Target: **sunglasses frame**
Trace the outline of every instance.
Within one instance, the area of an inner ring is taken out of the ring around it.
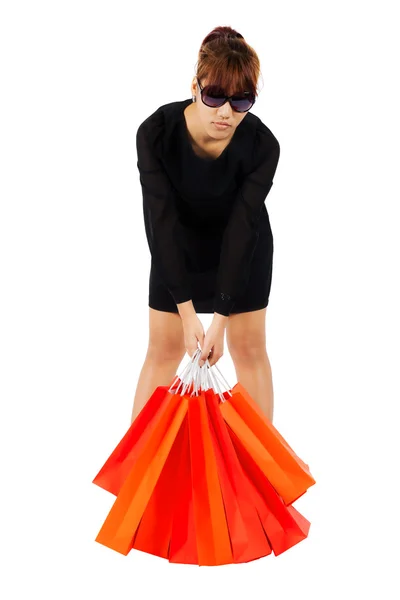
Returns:
[[[229,101],[232,109],[236,112],[241,113],[248,112],[254,105],[256,100],[254,97],[254,100],[251,105],[248,109],[242,111],[238,110],[232,106],[232,100],[235,96],[236,95],[230,96],[225,96],[225,100],[224,101],[220,106],[216,107],[211,107],[204,102],[203,95],[203,91],[209,86],[202,87],[200,82],[197,76],[196,77],[196,78],[198,85],[200,89],[200,93],[202,101],[207,107],[212,108],[219,108],[224,105],[227,101]],[[244,92],[247,93],[251,93],[249,92]]]

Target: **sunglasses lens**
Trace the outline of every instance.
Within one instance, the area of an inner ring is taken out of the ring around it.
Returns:
[[[226,98],[224,92],[219,87],[210,85],[211,86],[206,86],[203,90],[202,95],[203,101],[207,106],[212,107],[218,107],[222,106]]]
[[[210,85],[205,87],[202,92],[202,99],[205,104],[210,107],[215,108],[222,106],[226,100],[226,96],[223,90],[219,87]],[[239,95],[235,95],[231,100],[232,109],[238,112],[247,112],[255,102],[254,94],[248,93]]]
[[[234,96],[231,101],[231,105],[234,110],[238,112],[245,112],[249,110],[254,103],[255,99],[253,94],[246,94],[239,96]]]

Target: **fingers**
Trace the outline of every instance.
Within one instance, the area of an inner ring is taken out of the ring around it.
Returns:
[[[199,358],[199,365],[200,367],[204,366],[206,360],[208,359],[210,367],[216,364],[223,355],[223,351],[216,351],[214,346],[207,351],[207,349],[203,348]],[[193,348],[188,351],[189,356],[193,359],[195,354],[200,348]]]
[[[222,351],[221,353],[213,353],[211,359],[209,359],[209,363],[210,367],[214,366],[223,355]]]
[[[208,355],[206,352],[202,353],[199,363],[200,366],[203,366],[208,357],[208,359],[210,367],[214,365],[221,358],[223,354],[223,352],[216,352],[214,348],[214,347],[209,351]]]
[[[209,364],[210,367],[214,366],[223,355],[224,349],[223,345],[217,343],[213,346],[211,354],[208,358]]]
[[[203,347],[201,355],[200,354],[199,365],[200,367],[204,365],[205,364],[205,360],[208,358],[212,351],[212,349],[207,350],[207,349]]]

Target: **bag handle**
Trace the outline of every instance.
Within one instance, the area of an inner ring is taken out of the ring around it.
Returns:
[[[194,387],[190,395],[197,395],[205,390],[212,389],[214,393],[218,394],[222,402],[227,401],[222,392],[227,392],[232,397],[231,387],[222,374],[216,364],[211,367],[207,358],[203,366],[198,365],[202,351],[199,347],[195,352],[190,360],[179,375],[175,378],[168,391],[177,394],[182,386],[180,395],[184,395],[190,387]],[[222,390],[225,383],[226,389]],[[175,387],[179,379],[180,383]],[[214,368],[217,372],[213,371]]]

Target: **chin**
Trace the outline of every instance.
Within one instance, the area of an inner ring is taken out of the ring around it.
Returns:
[[[225,137],[229,135],[229,133],[231,133],[233,129],[233,127],[230,127],[225,130],[217,130],[211,122],[210,128],[213,136],[217,138],[221,137]]]

